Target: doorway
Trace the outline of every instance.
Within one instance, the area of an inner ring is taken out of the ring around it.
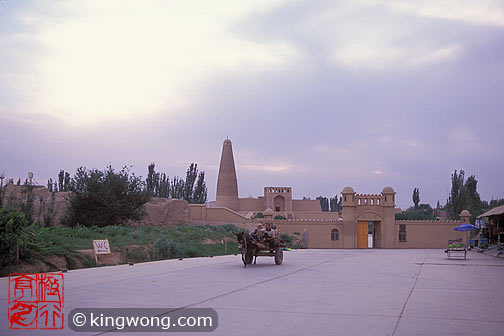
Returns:
[[[276,212],[284,212],[285,210],[285,202],[286,204],[285,198],[281,195],[277,195],[274,199],[274,207]]]
[[[374,248],[379,247],[377,243],[379,242],[379,237],[377,237],[378,233],[377,227],[379,222],[367,221],[357,221],[357,248]]]
[[[368,221],[358,221],[357,224],[357,248],[368,248],[368,236],[369,226]]]

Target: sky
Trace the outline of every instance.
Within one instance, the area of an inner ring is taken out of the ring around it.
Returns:
[[[138,175],[146,176],[148,163],[155,162],[157,171],[182,177],[191,161],[206,173],[209,200],[215,200],[216,180],[223,139],[232,140],[241,198],[262,195],[264,186],[291,186],[295,198],[339,195],[344,186],[351,186],[359,193],[380,193],[384,186],[392,186],[397,191],[397,206],[406,208],[412,205],[412,188],[419,187],[421,203],[445,204],[450,187],[450,175],[457,169],[476,176],[482,199],[504,198],[504,126],[504,3],[500,0],[413,0],[291,1],[275,0],[229,1],[96,0],[78,1],[33,0],[0,0],[0,170],[9,178],[25,178],[30,170],[41,185],[63,169],[72,173],[80,166],[102,169],[109,164],[118,169],[127,164]]]

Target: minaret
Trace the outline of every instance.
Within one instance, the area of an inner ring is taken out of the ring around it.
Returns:
[[[216,201],[215,206],[224,207],[237,211],[239,210],[238,189],[236,173],[233,154],[231,141],[227,138],[223,144],[222,154],[220,164],[217,185]]]

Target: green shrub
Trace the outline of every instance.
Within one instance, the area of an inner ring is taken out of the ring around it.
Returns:
[[[165,259],[184,258],[186,250],[183,244],[179,242],[163,237],[158,239],[156,243],[156,259]]]
[[[130,249],[126,249],[126,257],[127,261],[138,262],[142,262],[147,261],[149,260],[149,256],[148,252],[144,249],[134,248]]]
[[[145,212],[142,205],[150,199],[149,194],[143,190],[144,183],[141,178],[129,173],[129,168],[123,167],[118,173],[109,165],[106,170],[102,171],[95,169],[88,170],[84,167],[79,168],[71,180],[69,202],[62,222],[69,226],[74,226],[78,224],[85,226],[97,226],[101,227],[122,224],[130,220],[139,220],[144,216]]]
[[[287,245],[292,244],[293,240],[293,237],[290,235],[286,233],[280,233],[279,238],[281,240]]]
[[[28,226],[28,222],[23,212],[15,210],[8,210],[0,207],[0,263],[1,267],[13,264],[16,260],[17,253],[19,253],[19,259],[27,259],[31,257],[41,249],[41,245],[37,241],[31,232],[33,227],[34,226]]]
[[[250,217],[253,219],[260,218],[264,218],[264,214],[261,212],[256,213],[254,216]]]

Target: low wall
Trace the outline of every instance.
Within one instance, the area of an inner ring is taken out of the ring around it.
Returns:
[[[281,234],[282,233],[290,233],[288,234],[300,233],[300,238],[303,239],[306,230],[307,237],[306,241],[308,245],[304,248],[325,248],[329,249],[338,248],[343,248],[343,224],[337,220],[317,219],[313,220],[299,219],[290,219],[288,220],[275,220],[274,222]],[[331,241],[331,231],[335,228],[339,229],[339,240]]]
[[[265,206],[264,205],[263,199],[253,198],[239,198],[239,209],[243,211],[256,211],[260,212],[264,210]]]
[[[396,220],[395,222],[396,248],[415,249],[415,248],[430,249],[446,248],[449,240],[454,240],[460,238],[462,238],[465,242],[466,236],[465,232],[454,231],[455,227],[464,223],[461,221],[450,220],[442,221],[429,221],[407,220]],[[399,229],[401,224],[406,226],[406,242],[399,242]]]
[[[234,211],[227,208],[221,207],[212,207],[208,208],[204,205],[194,204],[190,204],[190,219],[194,222],[221,223],[225,223],[242,224],[247,222],[247,218]]]

